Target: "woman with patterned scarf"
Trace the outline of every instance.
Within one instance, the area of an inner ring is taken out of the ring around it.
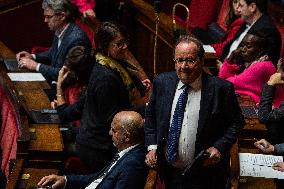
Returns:
[[[82,46],[78,46],[71,49],[68,54],[63,67],[60,71],[57,84],[57,111],[62,122],[68,122],[80,119],[81,124],[76,139],[76,153],[92,172],[100,171],[112,158],[116,151],[113,145],[109,132],[113,117],[117,112],[128,109],[135,110],[144,115],[145,102],[142,97],[144,92],[150,88],[150,82],[145,73],[134,57],[129,51],[127,47],[127,36],[121,27],[109,22],[105,22],[97,29],[95,41],[97,47],[96,52],[90,49],[86,49]],[[61,86],[64,80],[68,75],[73,75],[86,83],[86,89],[77,102],[71,105],[65,103],[64,93]]]

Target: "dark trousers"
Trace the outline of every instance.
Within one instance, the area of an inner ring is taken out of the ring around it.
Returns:
[[[172,166],[168,166],[166,169],[165,180],[164,180],[166,187],[166,189],[225,189],[227,184],[228,174],[223,173],[223,171],[214,166],[205,168],[202,168],[190,170],[183,175],[183,170],[179,169],[176,168]]]

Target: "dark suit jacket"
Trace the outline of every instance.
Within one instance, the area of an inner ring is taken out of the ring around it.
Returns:
[[[262,92],[261,99],[259,105],[259,109],[258,114],[259,120],[263,123],[265,123],[268,130],[268,135],[266,136],[267,140],[273,144],[282,143],[284,143],[284,135],[283,137],[284,130],[283,126],[284,118],[284,102],[281,103],[280,107],[276,109],[272,109],[272,104],[274,97],[276,88],[273,86],[269,86],[271,85],[264,84],[264,86]]]
[[[235,95],[233,85],[227,81],[216,77],[213,77],[203,73],[202,80],[201,98],[198,125],[195,146],[195,155],[201,151],[213,146],[221,152],[223,158],[222,159],[218,166],[219,170],[215,170],[218,175],[218,171],[223,172],[219,168],[222,168],[224,172],[228,165],[229,150],[231,146],[236,140],[240,131],[244,124],[244,120]],[[178,82],[178,78],[175,72],[160,74],[153,80],[153,92],[146,110],[145,117],[145,138],[146,146],[158,144],[158,155],[160,163],[164,158],[164,147],[166,143],[170,124],[170,119],[172,104]],[[211,176],[204,178],[204,172],[202,172],[201,177],[204,183],[205,179]]]
[[[98,186],[97,189],[143,189],[144,187],[148,171],[144,162],[145,158],[145,149],[143,145],[139,145],[132,149],[123,156],[118,161],[114,166],[109,173],[108,172],[102,181]],[[91,175],[87,175],[83,176],[73,175],[67,176],[67,182],[66,189],[82,189],[89,185],[93,180],[95,180],[97,175],[100,175],[100,171],[99,173]]]
[[[66,55],[71,48],[78,45],[84,46],[88,48],[91,48],[91,44],[87,36],[84,31],[79,28],[78,26],[73,23],[70,23],[70,24],[66,30],[62,39],[60,47],[58,49],[58,37],[54,36],[52,44],[48,51],[36,54],[36,61],[40,63],[44,63],[39,67],[39,72],[43,74],[43,75],[50,84],[51,82],[52,81],[57,81],[58,73],[64,63]]]
[[[249,30],[249,32],[252,31],[262,31],[265,35],[267,39],[268,45],[267,43],[268,53],[267,53],[270,58],[274,64],[275,66],[280,56],[281,46],[282,43],[281,36],[273,21],[270,16],[266,15],[262,15],[253,25]],[[240,36],[245,29],[246,27],[246,23],[244,23],[240,28],[233,39],[227,43],[224,47],[222,55],[222,60],[224,60],[228,54],[231,46],[234,41]]]

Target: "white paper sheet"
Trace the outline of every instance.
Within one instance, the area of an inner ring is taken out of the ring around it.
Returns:
[[[278,171],[272,169],[272,165],[277,162],[283,162],[283,157],[281,156],[266,155],[260,154],[243,153],[239,153],[240,169],[240,176],[247,176],[258,177],[273,178],[284,179],[284,172]]]
[[[8,73],[8,75],[12,81],[45,81],[45,79],[41,73]]]
[[[204,51],[207,53],[216,53],[216,52],[212,46],[208,45],[203,45]]]

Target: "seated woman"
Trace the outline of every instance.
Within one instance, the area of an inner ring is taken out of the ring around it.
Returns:
[[[229,0],[231,1],[227,4],[228,3],[224,1],[222,7],[228,9],[226,17],[224,18],[226,23],[226,28],[223,28],[219,25],[223,23],[218,23],[214,22],[209,24],[208,26],[208,30],[206,30],[199,28],[194,28],[190,31],[194,36],[198,38],[205,44],[209,44],[213,47],[216,52],[216,57],[221,57],[224,46],[226,45],[228,41],[232,40],[236,33],[244,22],[240,17],[240,11],[238,10],[239,4],[239,0]]]
[[[145,88],[140,80],[136,78],[134,74],[139,70],[131,63],[127,60],[132,60],[127,47],[127,39],[123,29],[119,26],[109,22],[104,22],[98,29],[95,36],[97,48],[97,53],[92,53],[91,49],[86,49],[80,46],[71,49],[65,62],[65,66],[60,70],[57,85],[57,109],[60,119],[64,122],[68,122],[80,119],[81,123],[78,134],[76,138],[76,152],[82,161],[94,172],[99,171],[113,157],[115,150],[111,138],[108,133],[110,129],[113,116],[119,111],[129,109],[135,109],[136,107],[146,105],[141,97]],[[78,76],[87,84],[86,91],[74,105],[66,105],[62,87],[62,83],[67,76],[72,73]],[[128,66],[134,73],[128,71]]]
[[[211,44],[211,45],[214,49],[216,51],[216,55],[217,57],[221,57],[223,50],[224,46],[231,40],[232,40],[239,29],[244,22],[240,17],[240,11],[238,10],[239,4],[239,0],[230,0],[230,8],[228,12],[228,14],[226,18],[227,29],[225,37],[222,41]]]
[[[267,82],[269,78],[276,70],[272,62],[271,62],[266,54],[266,45],[267,41],[263,34],[258,32],[253,33],[248,33],[243,40],[238,49],[235,50],[228,59],[225,60],[220,69],[219,73],[219,77],[227,80],[233,83],[235,88],[236,93],[249,96],[255,103],[259,102],[261,94],[262,85]],[[281,100],[281,93],[274,100],[274,106],[279,107]]]
[[[284,80],[283,70],[279,70],[278,72],[272,75],[266,84],[264,84],[260,101],[259,106],[258,116],[260,121],[265,124],[268,130],[268,132],[267,139],[274,144],[278,143],[284,143],[284,135],[283,137],[284,130],[283,126],[284,122],[284,97],[282,94],[282,102],[279,108],[273,108],[273,101],[279,93],[283,94]],[[281,146],[283,147],[284,145],[284,144]],[[284,150],[284,148],[281,149]]]

